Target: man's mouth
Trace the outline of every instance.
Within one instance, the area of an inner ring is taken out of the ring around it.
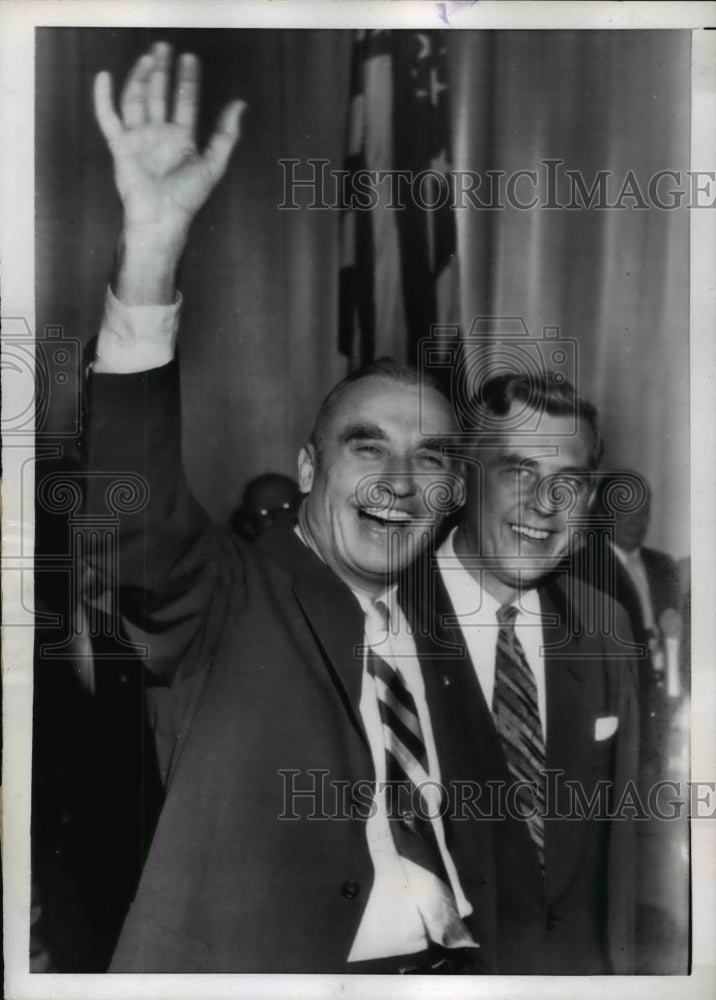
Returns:
[[[530,526],[513,523],[509,523],[509,526],[514,533],[523,538],[533,541],[545,541],[549,539],[554,532],[548,530],[535,528]]]
[[[369,522],[383,527],[392,526],[401,526],[414,522],[414,516],[407,511],[381,507],[361,507],[358,511],[360,517]]]

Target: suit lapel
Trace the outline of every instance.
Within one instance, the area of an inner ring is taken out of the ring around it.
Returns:
[[[548,806],[551,813],[561,816],[568,812],[572,803],[564,782],[570,780],[582,782],[586,773],[593,742],[594,713],[589,700],[588,670],[596,665],[593,660],[585,659],[581,623],[574,607],[556,580],[551,580],[539,590],[544,622],[543,629],[547,716],[546,767],[558,773],[548,796]],[[583,822],[546,819],[545,824],[545,857],[548,900],[555,899],[568,884],[580,862],[584,829]]]
[[[279,529],[267,532],[261,539],[260,547],[289,570],[293,580],[293,593],[305,621],[321,654],[328,675],[348,715],[353,727],[367,750],[369,746],[360,712],[363,666],[362,646],[364,633],[364,616],[358,600],[346,585],[291,531]]]
[[[490,786],[506,789],[511,781],[499,736],[467,650],[461,629],[450,621],[455,614],[438,568],[428,556],[411,575],[412,581],[424,574],[430,581],[430,588],[423,587],[419,596],[414,591],[410,599],[405,588],[400,596],[415,631],[443,783],[462,783],[467,791],[472,783],[481,790],[474,808],[482,815],[499,817],[489,824],[494,839],[500,838],[501,850],[512,875],[539,895],[542,889],[535,848],[525,824],[509,818],[501,818],[500,804]],[[456,842],[456,860],[462,873],[478,873],[487,860],[477,855],[488,820],[479,818],[477,831],[474,824],[452,823],[452,835]],[[509,824],[509,836],[505,836],[505,824]]]

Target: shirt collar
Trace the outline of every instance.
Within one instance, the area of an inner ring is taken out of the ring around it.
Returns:
[[[438,561],[446,582],[457,615],[462,618],[476,616],[484,619],[490,617],[495,618],[501,605],[464,567],[455,551],[454,541],[457,530],[457,526],[450,533],[440,547],[437,553]],[[542,612],[537,588],[530,588],[518,594],[512,604],[518,608],[518,612],[531,616],[538,615]],[[475,612],[476,594],[480,596],[479,611]]]
[[[610,543],[615,553],[622,563],[622,564],[633,563],[641,563],[641,548],[638,547],[629,552],[621,548],[613,542]]]

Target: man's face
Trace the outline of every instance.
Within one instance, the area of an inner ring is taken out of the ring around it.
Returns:
[[[592,495],[591,481],[588,476],[590,452],[593,442],[590,428],[581,420],[577,434],[570,434],[574,423],[572,417],[542,414],[537,435],[506,429],[494,447],[479,448],[466,467],[466,502],[462,532],[458,540],[458,552],[476,559],[485,588],[501,601],[512,600],[515,592],[532,586],[560,562],[570,547],[569,519],[586,514]],[[504,419],[507,426],[515,408],[514,404]]]
[[[269,527],[275,524],[295,525],[298,507],[301,497],[297,484],[287,476],[267,474],[248,485],[244,498],[243,509],[247,528],[253,537],[258,538]]]
[[[299,482],[302,492],[308,493],[301,515],[301,525],[308,540],[331,569],[350,586],[375,595],[383,590],[389,577],[412,561],[428,540],[441,517],[431,510],[430,497],[460,484],[451,460],[441,455],[441,442],[456,429],[449,404],[435,389],[406,385],[382,376],[372,376],[348,386],[329,413],[320,441],[303,449],[299,459]]]

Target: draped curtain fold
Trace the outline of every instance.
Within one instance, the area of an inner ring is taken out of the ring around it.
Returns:
[[[342,169],[352,40],[349,31],[235,31],[39,29],[37,48],[37,320],[85,343],[97,330],[120,217],[109,160],[91,114],[91,79],[99,68],[112,69],[117,89],[130,63],[157,36],[198,54],[204,62],[204,108],[200,133],[204,138],[222,103],[237,94],[249,102],[242,142],[219,189],[195,223],[181,275],[185,304],[181,342],[186,466],[194,490],[213,516],[225,521],[249,478],[269,469],[294,474],[296,452],[307,436],[319,399],[346,370],[337,349],[338,211],[327,208],[285,208],[285,178],[310,179],[320,168],[308,160],[326,160],[325,171]],[[549,325],[577,344],[579,388],[602,410],[609,466],[634,468],[649,479],[655,492],[651,543],[682,557],[688,547],[688,211],[678,210],[506,208],[493,210],[457,209],[460,276],[459,322],[465,330],[474,316],[521,316],[535,339]],[[597,170],[612,170],[618,186],[631,169],[644,187],[658,170],[688,170],[690,39],[688,32],[456,32],[448,33],[454,163],[458,170],[540,170],[540,160],[559,159],[590,182]],[[57,395],[51,401],[46,431],[64,430],[71,408]]]

